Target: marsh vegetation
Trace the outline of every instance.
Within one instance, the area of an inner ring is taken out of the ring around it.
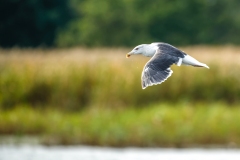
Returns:
[[[64,49],[0,49],[0,135],[13,135],[17,136],[28,135],[34,135],[42,137],[42,143],[49,144],[85,144],[111,146],[186,146],[196,144],[208,145],[213,144],[227,145],[232,144],[238,146],[240,142],[239,108],[240,104],[240,71],[240,53],[240,48],[232,46],[217,47],[195,46],[193,47],[180,47],[183,51],[209,65],[210,69],[189,67],[190,66],[172,67],[174,73],[167,81],[159,85],[142,90],[140,79],[142,68],[149,58],[138,56],[134,56],[129,59],[124,58],[129,49],[125,48],[102,48],[88,49],[84,48]]]

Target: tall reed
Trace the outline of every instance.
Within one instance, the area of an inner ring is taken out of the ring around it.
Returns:
[[[174,66],[172,68],[174,72],[172,76],[165,82],[160,85],[155,86],[142,90],[140,81],[142,69],[148,58],[139,56],[134,56],[129,59],[125,59],[125,54],[131,49],[117,48],[103,49],[105,48],[87,49],[83,48],[46,50],[42,49],[20,49],[0,50],[0,107],[8,109],[21,104],[31,105],[33,107],[52,107],[67,110],[77,110],[92,106],[116,108],[122,108],[131,106],[142,107],[152,103],[159,103],[166,102],[170,103],[185,102],[209,102],[222,101],[226,103],[239,103],[240,91],[240,71],[240,63],[238,62],[240,58],[240,48],[231,46],[217,47],[196,46],[182,48],[185,52],[191,55],[197,59],[209,65],[210,69],[189,67],[185,66],[180,67]]]

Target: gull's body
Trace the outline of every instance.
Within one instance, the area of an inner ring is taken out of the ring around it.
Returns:
[[[126,55],[128,58],[130,55],[141,54],[148,57],[152,57],[146,64],[142,72],[142,88],[145,89],[146,87],[159,84],[163,82],[169,77],[170,77],[173,72],[170,68],[171,64],[176,64],[177,66],[186,65],[190,65],[196,67],[204,67],[209,68],[207,65],[198,61],[192,57],[188,55],[182,51],[171,45],[166,43],[153,43],[149,44],[144,44],[136,46],[133,50]]]

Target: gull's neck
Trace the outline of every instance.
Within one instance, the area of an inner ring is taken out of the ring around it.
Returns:
[[[156,44],[148,44],[144,45],[144,48],[143,55],[148,57],[152,57],[155,53],[157,49],[158,48]]]

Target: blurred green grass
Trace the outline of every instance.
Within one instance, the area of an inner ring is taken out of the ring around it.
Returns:
[[[0,135],[11,135],[15,136],[34,135],[40,136],[43,144],[81,144],[111,146],[168,146],[183,147],[197,144],[204,145],[215,144],[226,145],[233,144],[239,146],[240,142],[239,108],[240,104],[240,71],[239,55],[240,48],[231,46],[217,47],[196,46],[182,48],[187,53],[208,65],[211,69],[188,67],[190,66],[172,66],[174,73],[167,81],[159,85],[142,90],[140,79],[142,68],[149,58],[138,56],[133,56],[129,59],[124,58],[129,49],[123,48],[101,48],[89,49],[83,48],[46,50],[42,49],[0,49]]]
[[[190,67],[186,66],[178,67],[174,65],[172,68],[174,72],[172,76],[165,82],[160,85],[155,86],[142,90],[140,81],[141,77],[142,68],[149,58],[138,56],[134,56],[129,59],[125,58],[126,49],[86,49],[52,50],[33,50],[29,49],[25,50],[14,49],[10,50],[1,50],[0,61],[0,108],[10,109],[20,104],[38,107],[51,106],[59,109],[72,111],[79,110],[92,106],[116,108],[132,106],[143,107],[151,103],[166,102],[176,103],[181,102],[213,102],[220,101],[229,104],[234,104],[239,103],[240,91],[240,80],[239,63],[240,55],[235,53],[240,51],[237,47],[227,47],[223,48],[215,47],[194,47],[192,48],[184,48],[186,52],[192,55],[201,61],[209,65],[210,69]]]
[[[240,142],[240,108],[236,106],[229,106],[223,103],[203,104],[186,104],[182,103],[177,106],[171,104],[163,103],[148,106],[140,109],[135,108],[123,109],[110,109],[90,108],[82,112],[62,112],[58,110],[49,109],[45,110],[34,109],[28,106],[20,106],[12,110],[0,110],[0,135],[13,135],[17,136],[28,135],[33,135],[41,137],[41,143],[49,145],[58,144],[68,145],[73,144],[102,145],[100,146],[131,146],[154,147],[158,146],[165,147],[187,147],[197,145],[224,145],[239,146]]]

